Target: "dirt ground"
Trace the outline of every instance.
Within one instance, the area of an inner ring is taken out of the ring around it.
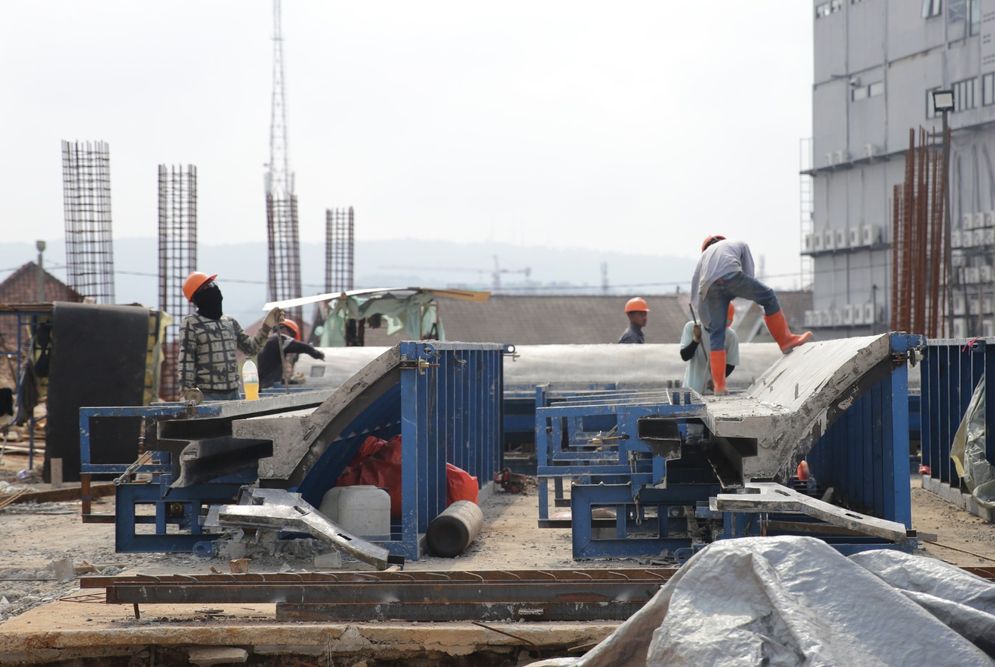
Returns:
[[[65,595],[77,589],[75,577],[67,574],[65,559],[77,570],[93,568],[95,573],[108,575],[122,573],[209,573],[212,567],[228,572],[228,562],[182,554],[124,554],[115,552],[113,524],[82,524],[79,502],[13,505],[0,511],[0,620]],[[497,491],[482,505],[486,527],[465,555],[455,559],[427,558],[406,565],[411,569],[488,569],[573,567],[569,529],[539,529],[536,525],[536,497],[534,489],[528,495],[512,495]],[[957,565],[995,565],[995,527],[949,504],[921,488],[917,477],[912,483],[913,526],[936,544],[924,544],[926,554]],[[597,561],[584,563],[584,567],[609,567],[640,566],[640,562]],[[252,571],[280,571],[281,563],[252,562]],[[94,512],[113,512],[112,498],[99,500],[94,506]],[[0,477],[12,478],[9,468]]]

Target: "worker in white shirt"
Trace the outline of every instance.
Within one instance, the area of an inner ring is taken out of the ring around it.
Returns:
[[[680,356],[687,364],[682,385],[703,394],[713,383],[710,367],[709,349],[709,337],[703,337],[701,325],[696,322],[688,321],[684,327],[680,342]],[[724,377],[728,377],[739,363],[739,343],[737,333],[731,328],[735,315],[735,307],[730,302],[726,321]]]

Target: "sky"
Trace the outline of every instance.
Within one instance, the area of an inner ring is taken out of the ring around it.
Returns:
[[[794,0],[634,1],[614,3],[567,0],[480,2],[284,0],[283,14],[290,162],[296,178],[302,240],[322,241],[325,207],[355,206],[357,242],[402,238],[462,240],[692,258],[709,231],[746,240],[766,260],[766,273],[788,283],[799,267],[799,140],[811,134],[812,3]],[[268,156],[272,63],[272,8],[268,0],[49,0],[6,0],[0,30],[0,152],[0,225],[4,242],[62,238],[64,227],[59,140],[104,140],[110,143],[114,237],[149,237],[156,234],[158,163],[198,165],[199,241],[210,244],[265,240],[263,177]]]

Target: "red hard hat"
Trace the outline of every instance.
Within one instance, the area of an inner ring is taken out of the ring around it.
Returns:
[[[704,240],[701,247],[701,251],[703,252],[711,245],[719,241],[726,240],[726,237],[721,235],[709,235]]]
[[[281,321],[281,325],[292,331],[294,337],[297,341],[301,340],[302,336],[300,328],[298,324],[292,320],[286,319]]]
[[[191,302],[195,293],[202,287],[216,278],[218,274],[208,275],[202,272],[192,272],[184,281],[182,289],[186,298]]]
[[[635,297],[627,301],[624,310],[625,313],[636,312],[650,312],[646,300],[641,297]]]

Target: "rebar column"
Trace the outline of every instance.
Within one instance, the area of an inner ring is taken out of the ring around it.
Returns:
[[[159,213],[158,220],[159,308],[173,317],[173,322],[165,330],[162,345],[163,350],[159,393],[161,398],[168,401],[177,400],[179,393],[177,367],[179,326],[181,319],[192,311],[192,306],[182,292],[183,281],[197,266],[197,171],[195,165],[158,165]]]
[[[105,142],[70,142],[63,140],[62,146],[67,282],[74,290],[98,303],[111,304],[115,301],[109,157],[109,145]]]
[[[284,196],[268,193],[266,199],[268,248],[268,292],[270,301],[280,301],[297,298],[302,295],[300,266],[297,196],[292,194]],[[288,310],[288,316],[300,323],[300,308]]]
[[[348,291],[354,289],[354,210],[352,206],[347,209],[326,209],[326,246],[325,269],[325,293]]]

